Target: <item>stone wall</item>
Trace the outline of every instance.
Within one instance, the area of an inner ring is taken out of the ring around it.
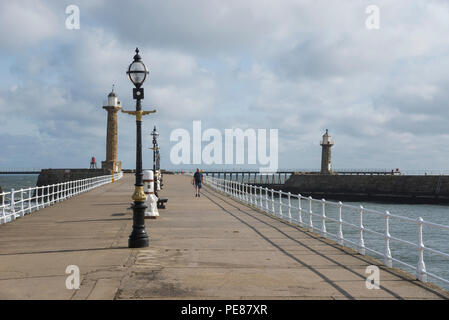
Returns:
[[[78,180],[95,177],[109,174],[110,173],[101,169],[42,169],[38,177],[37,181],[36,186],[43,186],[56,184],[69,181]],[[52,188],[44,188],[38,191],[39,196],[47,194],[47,190],[49,193],[53,192]]]
[[[102,169],[42,169],[38,177],[37,181],[36,186],[41,186],[55,184],[68,181],[77,180],[110,174]]]
[[[296,174],[290,177],[282,187],[283,191],[290,192],[307,196],[346,200],[397,200],[405,202],[449,202],[449,176],[444,176],[428,175],[424,176],[402,175],[320,175],[316,174],[312,175]]]

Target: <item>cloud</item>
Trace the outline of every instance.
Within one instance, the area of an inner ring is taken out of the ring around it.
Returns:
[[[150,72],[145,88],[144,108],[157,108],[157,112],[144,120],[144,145],[150,147],[149,131],[158,124],[163,165],[169,167],[170,131],[176,128],[191,129],[192,121],[202,119],[204,128],[271,128],[279,128],[280,166],[291,168],[320,167],[320,151],[319,141],[325,129],[329,129],[335,140],[334,163],[335,167],[441,167],[449,154],[446,124],[449,119],[447,70],[449,66],[448,3],[440,1],[375,1],[380,9],[380,30],[369,31],[365,27],[367,1],[346,1],[332,2],[319,0],[287,1],[158,1],[79,1],[81,24],[80,30],[65,30],[65,7],[70,2],[50,1],[5,2],[0,5],[0,28],[5,31],[0,36],[0,71],[2,78],[0,85],[0,133],[8,136],[9,155],[1,154],[0,161],[4,166],[12,166],[24,156],[15,146],[25,140],[34,141],[33,150],[42,150],[38,162],[61,166],[85,166],[93,153],[100,159],[104,155],[106,112],[101,108],[113,83],[124,108],[134,108],[130,83],[125,73],[137,45]],[[119,155],[125,167],[134,167],[135,121],[127,115],[119,114]],[[144,163],[151,165],[151,151],[144,149]]]
[[[60,28],[57,23],[57,15],[42,1],[26,1],[19,1],[21,2],[9,1],[0,2],[0,30],[3,30],[0,34],[0,40],[2,51],[13,51],[19,49],[24,49],[30,46],[37,45],[57,35]]]

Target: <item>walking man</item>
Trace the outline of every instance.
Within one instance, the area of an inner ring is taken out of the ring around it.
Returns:
[[[200,197],[200,190],[202,186],[203,180],[203,176],[199,169],[198,167],[194,175],[193,176],[192,184],[194,184],[196,192],[195,197]]]

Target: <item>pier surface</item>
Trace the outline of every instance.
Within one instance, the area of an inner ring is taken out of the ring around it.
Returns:
[[[160,210],[160,219],[146,221],[151,247],[139,249],[128,249],[127,243],[132,224],[131,195],[133,191],[134,175],[126,174],[122,179],[33,213],[8,224],[0,225],[0,299],[239,299],[449,299],[449,293],[434,286],[421,283],[408,274],[379,265],[381,289],[367,290],[365,267],[377,263],[373,259],[363,256],[319,236],[248,207],[205,187],[200,198],[195,198],[189,176],[165,175],[162,196],[170,198],[166,210]],[[78,266],[81,274],[81,285],[79,290],[66,289],[66,268],[69,264]]]

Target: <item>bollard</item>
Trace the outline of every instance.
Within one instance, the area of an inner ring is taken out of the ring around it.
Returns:
[[[157,207],[157,200],[158,200],[154,193],[154,175],[152,170],[144,170],[143,175],[144,192],[146,195],[146,200],[147,208],[145,212],[144,217],[146,219],[155,219],[160,216]]]

